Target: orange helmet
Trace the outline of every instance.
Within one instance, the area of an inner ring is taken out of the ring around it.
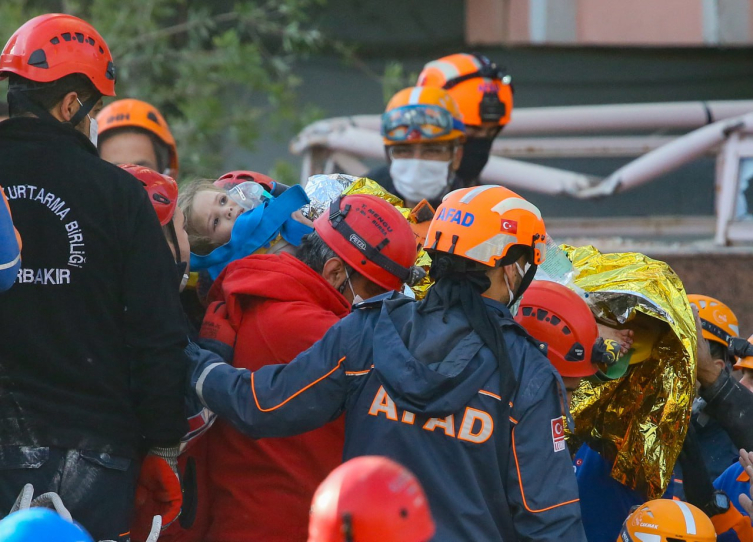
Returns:
[[[382,117],[382,133],[385,145],[405,144],[448,141],[465,141],[465,129],[463,118],[455,101],[444,89],[429,87],[409,87],[398,92],[390,100]]]
[[[494,122],[501,126],[506,125],[510,120],[513,107],[513,91],[510,77],[495,64],[483,55],[459,53],[441,58],[426,64],[418,78],[417,87],[436,87],[444,89],[456,100],[466,125],[476,126],[486,122]]]
[[[688,294],[688,302],[697,308],[702,326],[702,335],[705,339],[722,344],[726,347],[729,343],[731,338],[739,336],[739,326],[737,317],[728,306],[716,299],[708,296],[696,294]]]
[[[512,191],[500,186],[488,185],[456,190],[446,195],[437,210],[426,236],[426,250],[449,253],[492,267],[513,263],[505,259],[513,246],[521,245],[532,250],[532,264],[538,265],[544,261],[546,252],[546,228],[538,208]]]
[[[435,529],[426,496],[419,482],[409,470],[388,458],[376,456],[362,456],[348,461],[335,469],[322,483],[316,491],[312,503],[308,542],[427,542],[433,536]]]
[[[134,99],[124,99],[113,102],[101,110],[97,117],[100,139],[111,130],[122,128],[137,128],[154,135],[168,147],[170,155],[170,176],[177,177],[178,171],[178,157],[176,143],[167,123],[157,108],[146,102]]]
[[[677,541],[700,542],[715,542],[717,538],[713,524],[707,515],[694,505],[682,501],[666,499],[657,499],[646,503],[640,506],[628,516],[624,523],[617,542],[672,542]]]
[[[15,74],[29,80],[40,83],[50,83],[72,74],[81,74],[87,77],[97,90],[104,96],[115,96],[115,70],[112,57],[107,44],[98,32],[88,23],[72,15],[60,14],[45,14],[29,20],[13,34],[0,55],[0,79],[4,79],[10,74]]]

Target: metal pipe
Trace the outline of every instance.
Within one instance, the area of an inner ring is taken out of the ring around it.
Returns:
[[[549,138],[512,138],[502,137],[495,140],[492,147],[492,154],[509,158],[580,158],[603,157],[636,157],[653,150],[672,141],[676,137],[654,136],[604,136],[600,137],[571,137]]]
[[[725,120],[700,128],[640,157],[619,169],[596,185],[580,192],[577,196],[583,198],[590,198],[604,196],[634,188],[671,171],[685,164],[698,158],[714,147],[726,140],[731,134],[741,130],[750,130],[753,126],[753,112],[743,116]]]
[[[505,136],[536,135],[547,135],[569,133],[588,133],[634,131],[691,130],[724,119],[743,115],[753,110],[753,100],[733,100],[735,101],[680,102],[571,106],[516,108],[512,120],[503,132]],[[317,122],[304,129],[302,133],[309,131],[341,129],[348,126],[379,133],[381,126],[381,116],[376,114],[332,118]]]
[[[492,156],[482,172],[481,177],[482,182],[486,184],[499,184],[511,189],[523,189],[551,195],[576,195],[589,187],[598,183],[600,179],[597,177],[515,160]]]

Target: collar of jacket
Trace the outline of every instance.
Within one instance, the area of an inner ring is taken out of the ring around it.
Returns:
[[[482,296],[484,302],[486,306],[491,308],[498,312],[504,318],[513,319],[512,315],[508,307],[504,304],[493,299]]]
[[[67,141],[80,147],[91,154],[98,156],[98,150],[91,142],[87,136],[73,128],[70,124],[33,117],[14,117],[0,122],[0,139],[35,142],[60,144]]]

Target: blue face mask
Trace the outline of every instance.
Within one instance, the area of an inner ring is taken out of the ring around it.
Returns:
[[[278,197],[238,216],[233,226],[230,241],[204,256],[191,254],[191,270],[207,269],[213,281],[230,262],[245,257],[270,244],[279,235],[293,246],[298,246],[303,236],[312,233],[313,229],[293,219],[290,215],[310,201],[299,184],[285,191]]]

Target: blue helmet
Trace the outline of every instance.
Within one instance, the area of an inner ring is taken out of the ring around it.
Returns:
[[[82,527],[68,521],[53,511],[45,508],[31,508],[13,513],[0,521],[0,540],[4,542],[37,542],[41,541],[54,542],[94,542]]]

